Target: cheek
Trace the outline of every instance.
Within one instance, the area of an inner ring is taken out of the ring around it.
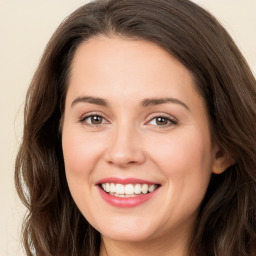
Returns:
[[[183,198],[180,195],[184,195],[184,198],[189,199],[192,196],[199,201],[201,200],[205,193],[208,186],[211,173],[212,160],[211,153],[211,142],[209,133],[205,132],[191,128],[192,130],[186,129],[186,132],[177,134],[168,140],[170,142],[166,142],[159,143],[158,150],[153,153],[154,161],[158,163],[159,168],[169,184],[169,193],[173,195],[174,192],[179,198]],[[154,142],[152,145],[156,145]]]
[[[155,155],[155,162],[157,161],[159,168],[164,176],[168,185],[165,191],[166,197],[162,203],[163,207],[163,211],[168,213],[172,212],[172,214],[166,214],[166,222],[174,222],[178,224],[187,219],[191,218],[191,216],[196,216],[207,189],[211,175],[211,157],[208,156],[211,154],[210,140],[208,138],[194,132],[190,134],[188,132],[180,136],[176,136],[170,140],[170,143],[162,143]]]
[[[97,138],[94,136],[87,136],[76,129],[71,129],[70,130],[68,126],[63,129],[62,138],[62,145],[66,170],[74,172],[78,174],[86,173],[86,169],[87,171],[91,170],[98,158],[102,150],[102,143],[101,146],[97,142]]]
[[[211,165],[211,144],[209,136],[204,136],[197,132],[191,132],[187,131],[182,134],[176,134],[168,139],[164,138],[164,141],[160,141],[156,144],[158,144],[157,150],[154,150],[155,159],[159,162],[164,170],[174,170],[180,168],[185,172],[189,172],[193,169],[204,171],[204,167]],[[155,149],[156,143],[152,142],[151,149]],[[184,167],[190,167],[184,169]]]
[[[90,210],[89,206],[91,205],[91,197],[90,197],[92,189],[95,189],[93,174],[94,169],[97,164],[101,154],[102,148],[102,144],[97,143],[97,138],[95,138],[95,135],[87,136],[82,132],[77,129],[75,129],[67,124],[66,127],[64,124],[62,135],[62,145],[64,158],[66,177],[70,192],[77,206],[83,214],[91,216]]]

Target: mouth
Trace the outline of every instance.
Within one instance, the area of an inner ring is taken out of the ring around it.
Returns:
[[[112,196],[116,197],[120,197],[127,198],[136,197],[152,193],[153,192],[161,186],[158,184],[143,184],[139,183],[135,184],[129,184],[109,183],[102,183],[98,185],[103,191]]]

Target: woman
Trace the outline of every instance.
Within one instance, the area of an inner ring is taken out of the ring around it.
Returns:
[[[19,195],[29,210],[24,226],[24,244],[28,255],[176,255],[233,255],[255,255],[256,233],[256,148],[256,82],[246,62],[228,34],[210,14],[188,0],[112,0],[108,1],[100,0],[81,7],[67,18],[56,31],[47,47],[28,91],[25,109],[24,137],[16,162],[16,184]]]

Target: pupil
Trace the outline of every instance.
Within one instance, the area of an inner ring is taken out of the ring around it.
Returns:
[[[157,124],[159,125],[163,125],[167,124],[167,120],[166,119],[162,117],[158,117],[156,121]]]
[[[102,117],[98,116],[93,116],[92,119],[92,123],[95,124],[100,124],[102,121]]]

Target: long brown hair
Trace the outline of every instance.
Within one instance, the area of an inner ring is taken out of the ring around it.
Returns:
[[[245,60],[225,29],[207,11],[187,0],[100,0],[83,6],[70,15],[59,27],[49,42],[29,88],[26,98],[23,141],[17,156],[15,178],[18,194],[28,209],[28,214],[24,222],[23,237],[27,255],[49,256],[79,256],[83,255],[94,256],[99,255],[100,235],[86,220],[79,211],[70,194],[66,181],[59,128],[64,106],[66,93],[69,81],[70,67],[74,53],[81,42],[93,36],[101,34],[106,36],[117,35],[127,38],[142,39],[156,43],[174,56],[192,72],[197,85],[197,89],[206,101],[213,136],[226,153],[237,161],[221,175],[213,174],[199,214],[190,246],[192,255],[238,256],[253,255],[253,247],[256,243],[256,81]]]

